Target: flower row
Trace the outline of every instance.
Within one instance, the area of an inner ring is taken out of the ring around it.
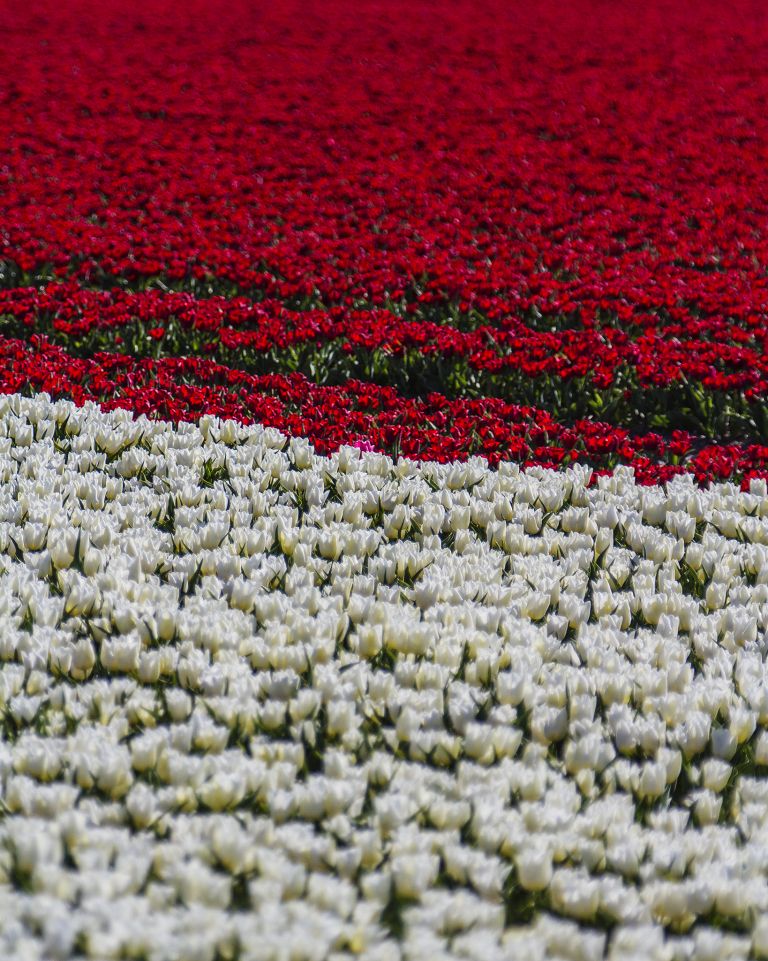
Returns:
[[[737,324],[705,322],[642,330],[634,338],[618,327],[587,325],[563,330],[539,331],[512,317],[493,327],[486,322],[464,331],[451,324],[402,317],[385,309],[354,310],[343,307],[290,310],[278,301],[217,297],[197,299],[189,293],[160,291],[89,290],[71,283],[0,291],[0,327],[7,336],[29,337],[36,332],[83,356],[104,350],[167,356],[204,353],[230,365],[256,373],[310,372],[319,383],[359,377],[393,386],[410,395],[433,391],[492,395],[558,411],[561,420],[610,415],[611,422],[638,430],[649,423],[671,430],[683,428],[711,437],[760,434],[765,425],[764,400],[768,369],[759,332]]]
[[[347,447],[323,458],[304,440],[211,417],[179,425],[17,395],[0,398],[0,605],[0,900],[0,944],[9,956],[216,957],[273,958],[288,945],[294,957],[313,959],[344,951],[383,961],[422,951],[440,957],[532,955],[602,958],[609,938],[615,957],[653,957],[764,956],[768,948],[765,824],[768,817],[768,696],[763,669],[768,631],[768,489],[764,481],[699,489],[688,476],[661,487],[639,487],[625,468],[590,484],[589,469],[519,471],[515,465],[413,463]]]
[[[700,313],[765,317],[764,167],[759,160],[768,135],[761,79],[750,76],[765,39],[759,4],[747,1],[739,25],[713,0],[696,7],[650,5],[641,25],[624,5],[611,12],[598,36],[588,28],[591,6],[580,0],[562,21],[559,4],[548,2],[531,12],[492,2],[479,13],[464,2],[436,26],[429,3],[414,16],[406,3],[382,12],[375,3],[357,18],[340,2],[329,17],[297,17],[291,4],[279,3],[261,18],[242,0],[225,10],[197,3],[181,30],[163,3],[152,3],[144,23],[90,0],[78,0],[78,15],[67,20],[48,2],[46,28],[54,42],[42,46],[31,13],[6,18],[13,80],[1,104],[9,154],[3,167],[3,251],[20,272],[73,269],[79,278],[164,276],[260,290],[284,299],[321,295],[325,303],[398,300],[481,305],[487,298],[514,306],[532,303],[565,314],[601,302],[622,318],[676,308],[694,325]],[[408,37],[397,27],[408,16]]]

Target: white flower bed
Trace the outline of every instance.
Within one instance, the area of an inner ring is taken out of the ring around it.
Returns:
[[[0,399],[0,955],[10,959],[294,959],[692,958],[768,957],[768,672],[768,496],[762,482],[745,494],[727,483],[702,492],[687,478],[662,488],[642,488],[623,470],[587,489],[587,471],[519,471],[513,466],[415,464],[347,448],[327,459],[273,431],[209,419],[181,427],[16,395]]]

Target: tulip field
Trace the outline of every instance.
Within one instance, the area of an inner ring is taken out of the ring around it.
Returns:
[[[145,0],[0,3],[0,960],[17,961],[710,961],[768,958],[768,56],[768,12],[758,0],[664,2],[385,0]]]

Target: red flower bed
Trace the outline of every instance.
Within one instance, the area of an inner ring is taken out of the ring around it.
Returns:
[[[768,383],[767,80],[755,67],[766,55],[768,28],[759,3],[606,4],[422,2],[224,4],[77,0],[65,7],[44,1],[0,12],[6,59],[0,107],[4,139],[0,181],[0,314],[5,390],[43,389],[183,418],[210,410],[312,435],[325,448],[356,439],[393,452],[443,458],[473,454],[554,465],[585,458],[601,469],[628,462],[647,480],[687,467],[702,480],[762,472]],[[388,398],[375,413],[360,398]]]

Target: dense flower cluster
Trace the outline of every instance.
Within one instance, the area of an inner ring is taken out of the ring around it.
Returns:
[[[733,451],[757,445],[766,433],[768,279],[762,156],[768,143],[764,78],[753,73],[766,51],[765,23],[757,0],[740,0],[738,14],[711,0],[674,6],[613,4],[593,31],[593,3],[488,4],[452,4],[333,0],[318,11],[284,0],[257,12],[247,0],[221,4],[192,0],[181,14],[165,0],[150,0],[139,13],[114,0],[76,0],[66,11],[48,0],[40,7],[0,12],[10,80],[0,94],[5,151],[0,178],[0,344],[39,333],[81,359],[107,352],[157,359],[201,355],[249,375],[305,373],[316,384],[372,383],[422,401],[430,393],[534,407],[582,435],[587,418],[633,435],[659,434],[665,446],[652,452],[656,473],[622,455],[609,463],[633,463],[641,479],[664,479],[667,465],[687,464],[698,477],[747,479],[763,468]],[[501,455],[554,464],[560,443]],[[494,458],[498,448],[481,437],[470,450]],[[693,455],[717,444],[711,471]],[[387,453],[398,453],[392,438],[365,437]],[[461,416],[452,414],[445,433],[463,434]],[[261,417],[259,403],[246,412],[220,411],[250,420]],[[433,456],[432,446],[418,441],[410,452]]]
[[[46,0],[0,9],[4,52],[0,181],[0,957],[23,961],[344,961],[768,959],[768,359],[767,83],[755,69],[768,55],[768,24],[758,0],[631,4],[373,0],[302,2]]]
[[[766,859],[768,695],[763,666],[768,628],[768,488],[757,479],[746,493],[729,483],[702,490],[686,475],[663,487],[639,487],[625,467],[589,486],[589,468],[521,471],[511,463],[418,464],[344,446],[328,458],[272,429],[208,417],[180,426],[39,397],[0,397],[0,724],[0,951],[4,957],[194,959],[343,958],[685,958],[768,956]]]

